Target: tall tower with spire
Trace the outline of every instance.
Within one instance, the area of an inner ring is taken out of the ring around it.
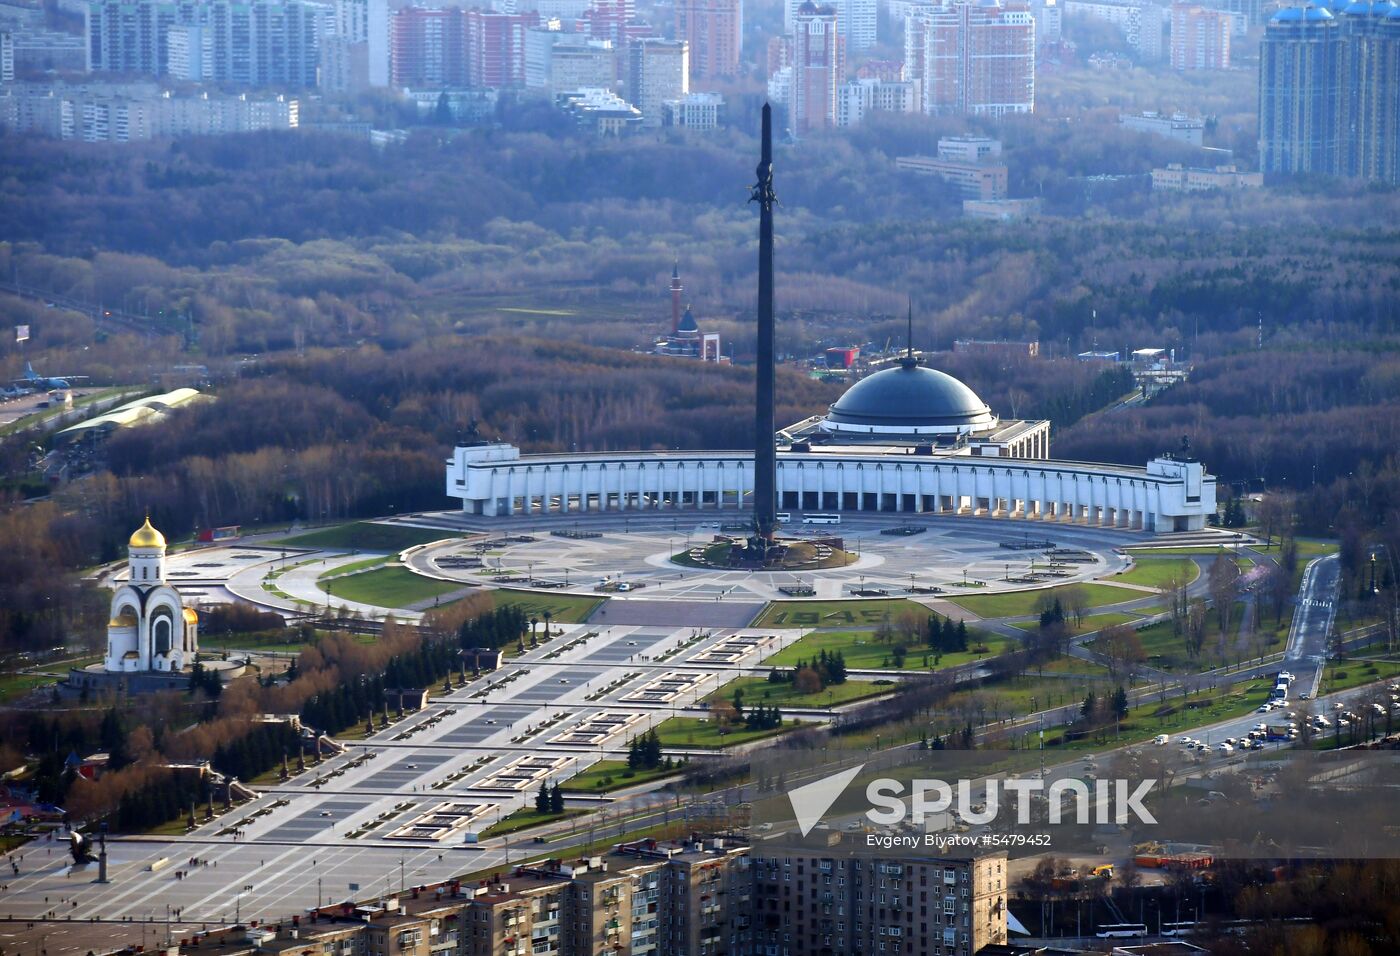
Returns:
[[[678,273],[678,258],[673,262],[673,269],[670,287],[673,317],[672,336],[679,332],[682,313],[682,296],[683,288]]]

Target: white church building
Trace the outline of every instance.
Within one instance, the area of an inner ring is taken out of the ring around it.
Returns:
[[[166,539],[147,519],[129,538],[128,579],[113,593],[104,668],[108,673],[179,672],[193,664],[198,650],[198,616],[194,609],[186,606],[179,591],[167,582],[165,573]]]

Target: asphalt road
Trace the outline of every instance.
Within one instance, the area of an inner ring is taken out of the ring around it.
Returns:
[[[1340,569],[1339,556],[1333,555],[1312,561],[1305,570],[1292,621],[1283,668],[1295,675],[1296,681],[1292,690],[1295,697],[1316,694],[1326,660],[1329,640],[1335,618]]]

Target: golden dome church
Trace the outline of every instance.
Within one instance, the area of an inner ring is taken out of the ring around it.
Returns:
[[[198,616],[194,610],[186,606],[179,591],[165,580],[166,539],[147,520],[130,536],[127,580],[113,593],[104,668],[108,673],[165,672],[182,672],[194,662],[198,649]]]

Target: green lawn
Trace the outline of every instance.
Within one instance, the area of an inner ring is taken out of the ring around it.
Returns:
[[[1296,542],[1299,558],[1304,561],[1333,554],[1339,552],[1339,542],[1321,539],[1297,538]],[[1266,548],[1262,546],[1253,549],[1269,553],[1279,550],[1276,542],[1272,547]]]
[[[541,813],[532,807],[528,807],[516,811],[481,832],[480,837],[487,838],[514,833],[528,828],[585,814],[588,810],[581,808],[567,808],[561,813]]]
[[[272,542],[273,545],[301,548],[395,552],[417,545],[445,539],[459,538],[463,535],[446,531],[364,522],[354,522],[321,529]]]
[[[381,555],[341,565],[317,576],[319,582],[328,578],[342,575],[346,576],[383,565],[391,558],[387,555]]]
[[[461,583],[438,581],[420,576],[402,567],[391,567],[367,571],[331,581],[321,582],[321,588],[329,593],[329,603],[334,604],[336,600],[351,601],[388,608],[400,608],[460,589]]]
[[[7,702],[23,696],[33,689],[55,683],[55,679],[31,674],[7,673],[0,675],[0,702]]]
[[[707,718],[673,717],[660,724],[656,729],[660,742],[664,747],[681,748],[691,747],[713,749],[723,748],[766,738],[795,729],[797,724],[790,722],[779,728],[760,730],[748,730],[741,725],[732,727],[725,733],[721,734],[717,726]]]
[[[942,707],[949,710],[957,709],[963,702],[978,699],[987,703],[987,717],[992,718],[1024,716],[1032,712],[1079,702],[1091,691],[1097,694],[1111,693],[1116,685],[1109,679],[1107,669],[1088,661],[1074,660],[1065,667],[1072,667],[1072,673],[1098,676],[1074,677],[1070,678],[1050,676],[1041,677],[1030,671],[1023,676],[956,691]],[[1053,667],[1047,667],[1047,672],[1054,674]]]
[[[1077,635],[1094,631],[1117,624],[1130,623],[1141,619],[1138,614],[1123,612],[1108,612],[1092,615],[1086,615],[1076,627],[1072,618],[1068,621],[1072,635]],[[1026,621],[1011,624],[1016,628],[1029,632],[1036,631],[1039,627],[1039,621]]]
[[[1224,661],[1218,657],[1219,633],[1213,608],[1209,613],[1205,640],[1200,654],[1193,659],[1188,653],[1183,638],[1173,637],[1171,621],[1167,620],[1142,628],[1138,632],[1149,665],[1172,671],[1196,671],[1225,663],[1234,664],[1237,658],[1248,660],[1258,656],[1260,645],[1253,637],[1245,648],[1237,651],[1236,644],[1242,606],[1237,604],[1232,607]],[[1263,647],[1263,653],[1268,654],[1284,650],[1290,620],[1286,614],[1279,625],[1274,625],[1272,615],[1265,613],[1260,621],[1260,631],[1268,634],[1267,643]]]
[[[1220,546],[1196,546],[1194,547],[1166,547],[1162,548],[1140,547],[1130,547],[1125,549],[1136,559],[1145,558],[1155,558],[1161,556],[1212,556],[1224,550],[1232,550],[1231,548]]]
[[[545,611],[552,612],[552,623],[582,623],[603,602],[603,598],[588,596],[577,596],[547,592],[503,590],[489,592],[497,607],[509,606],[518,607],[529,617],[538,617],[542,622]]]
[[[200,635],[200,648],[202,652],[224,649],[235,650],[298,652],[332,632],[324,630],[315,630],[312,642],[301,642],[298,629],[288,629],[281,632],[257,632],[249,634],[234,634],[212,633]],[[369,645],[377,642],[374,634],[358,634],[350,632],[335,632],[344,634],[357,643]]]
[[[949,598],[950,602],[962,607],[983,618],[994,618],[1026,616],[1036,613],[1036,605],[1046,594],[1052,599],[1070,588],[1081,589],[1085,594],[1088,606],[1093,607],[1126,602],[1151,597],[1146,593],[1094,583],[1082,583],[1052,588]]]
[[[1199,568],[1193,560],[1178,558],[1143,558],[1136,561],[1135,566],[1127,571],[1113,576],[1107,580],[1163,589],[1174,577],[1182,584],[1189,584],[1199,576]]]
[[[841,684],[832,685],[814,694],[802,694],[790,683],[770,683],[765,676],[746,676],[738,679],[711,693],[706,700],[711,702],[721,700],[732,701],[736,692],[742,692],[742,701],[746,709],[755,705],[786,707],[828,707],[893,692],[897,686],[891,681],[881,682],[858,680],[848,680]]]
[[[840,651],[848,668],[869,668],[894,667],[889,660],[891,644],[881,644],[876,642],[871,631],[823,631],[810,634],[766,659],[763,664],[778,666],[794,666],[799,660],[812,661],[824,650],[829,652]],[[979,654],[972,651],[945,655],[940,659],[939,667],[950,667],[1002,653],[1011,642],[1004,638],[990,635],[986,642],[987,651]],[[909,647],[905,668],[919,668],[927,646],[922,641]]]
[[[1400,674],[1400,662],[1393,660],[1352,659],[1329,662],[1324,669],[1319,695],[1337,692],[1381,680],[1388,680]]]
[[[870,600],[864,599],[817,601],[779,601],[770,603],[751,626],[760,627],[877,626],[887,617],[894,622],[904,613],[914,613],[925,619],[930,612],[926,607],[903,598]]]
[[[604,793],[678,775],[683,771],[682,766],[633,771],[629,770],[625,761],[606,761],[600,761],[581,773],[563,782],[562,789],[567,792]]]

